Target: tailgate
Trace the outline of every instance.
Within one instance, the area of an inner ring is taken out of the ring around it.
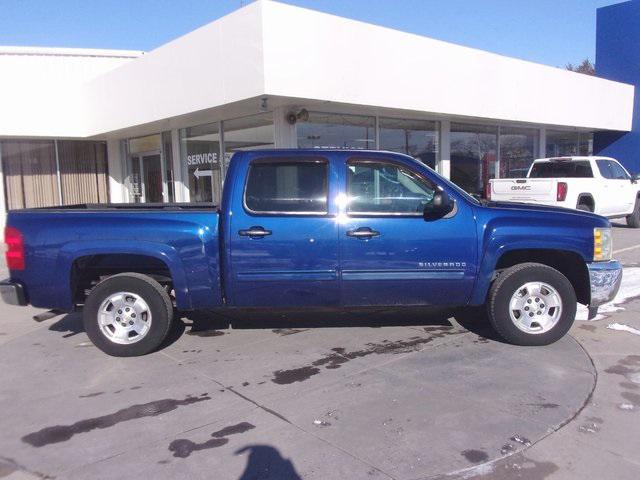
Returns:
[[[491,180],[491,199],[497,201],[507,201],[524,202],[545,203],[547,204],[556,202],[556,180],[543,178],[537,179],[507,179]]]

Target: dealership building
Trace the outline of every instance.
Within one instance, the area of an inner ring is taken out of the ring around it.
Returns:
[[[605,152],[616,156],[633,172],[640,171],[640,105],[633,88],[640,83],[640,0],[607,7],[598,11],[597,78],[266,0],[259,0],[150,52],[18,47],[0,47],[0,155],[1,159],[0,206],[3,212],[10,209],[94,202],[219,202],[227,164],[234,152],[247,149],[313,147],[380,149],[411,154],[473,194],[482,195],[489,179],[522,176],[534,158]]]

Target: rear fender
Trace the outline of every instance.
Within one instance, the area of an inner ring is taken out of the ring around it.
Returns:
[[[172,247],[165,244],[145,241],[113,240],[98,242],[93,240],[89,242],[71,242],[64,245],[60,251],[57,262],[57,270],[63,274],[63,278],[70,279],[72,266],[77,259],[87,256],[103,254],[109,255],[128,254],[141,255],[155,258],[165,263],[171,273],[173,286],[175,294],[177,307],[182,310],[188,310],[192,308],[192,301],[183,264],[176,250]],[[65,298],[68,303],[65,310],[73,309],[73,297],[69,292],[70,280],[59,286],[61,298]]]

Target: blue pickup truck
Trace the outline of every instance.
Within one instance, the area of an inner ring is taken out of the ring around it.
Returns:
[[[5,237],[10,278],[0,284],[0,293],[6,303],[66,311],[82,308],[85,331],[94,344],[108,354],[119,356],[143,355],[160,347],[177,315],[196,310],[259,308],[290,308],[436,305],[461,307],[485,305],[490,323],[506,341],[521,345],[548,345],[565,335],[574,321],[578,301],[593,310],[614,297],[621,282],[622,266],[613,260],[610,224],[605,218],[589,213],[552,207],[478,201],[419,161],[404,155],[386,152],[312,149],[248,151],[235,154],[228,170],[220,206],[185,204],[146,205],[108,204],[12,211],[8,215]]]

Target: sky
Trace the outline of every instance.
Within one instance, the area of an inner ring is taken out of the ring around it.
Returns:
[[[595,61],[595,28],[597,8],[620,2],[609,0],[284,0],[288,4],[296,5],[497,53],[563,68],[569,62],[576,64],[587,58]],[[0,45],[124,49],[148,51],[237,9],[250,0],[0,0]]]

